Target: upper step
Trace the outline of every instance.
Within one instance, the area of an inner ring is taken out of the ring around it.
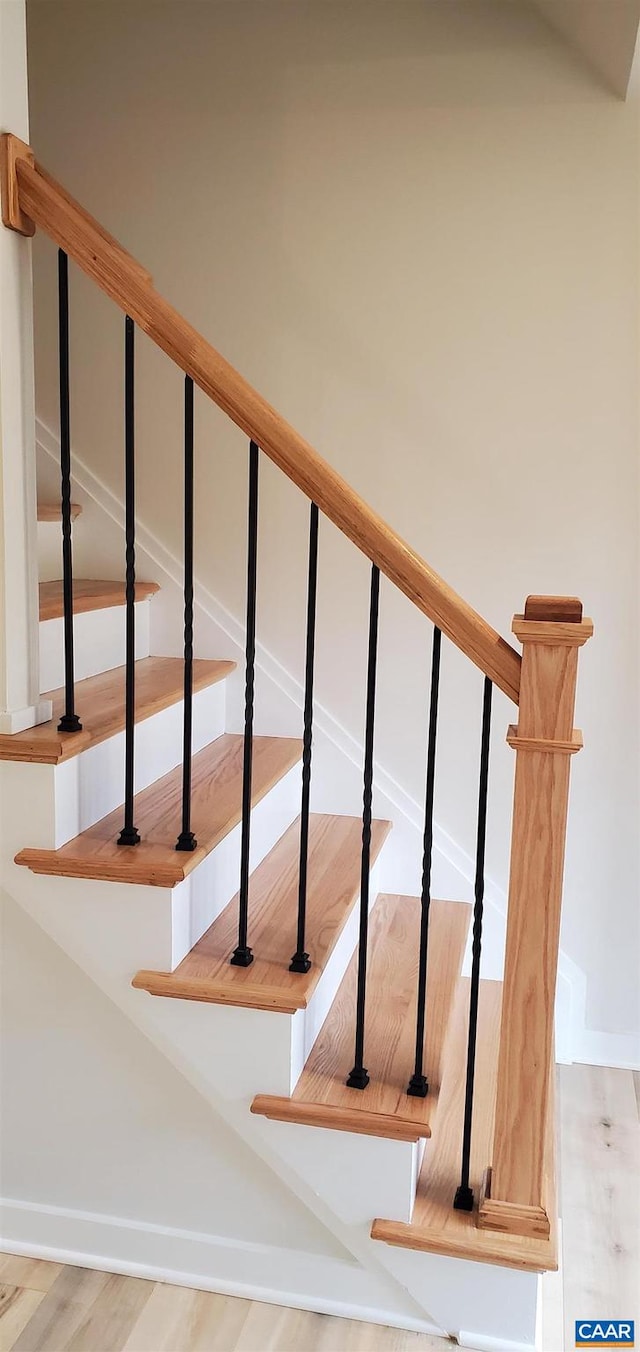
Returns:
[[[80,579],[73,579],[73,610],[75,614],[125,605],[125,585],[124,581]],[[41,621],[61,618],[64,614],[63,593],[63,582],[59,579],[54,581],[40,582],[39,587],[39,617]],[[159,584],[152,582],[135,582],[135,600],[141,601],[155,594],[159,589]]]
[[[445,1070],[442,1083],[436,1133],[426,1148],[419,1179],[411,1224],[389,1219],[375,1219],[371,1232],[372,1238],[394,1245],[458,1258],[535,1271],[557,1268],[557,1243],[553,1225],[550,1238],[539,1240],[478,1227],[476,1213],[453,1209],[453,1200],[460,1178],[469,1000],[469,980],[461,980],[446,1046]],[[480,981],[471,1147],[470,1180],[477,1203],[481,1191],[484,1171],[492,1151],[502,989],[501,982]],[[555,1176],[553,1156],[555,1131],[548,1131],[548,1176],[551,1187]],[[549,1216],[557,1216],[555,1197],[549,1200]]]
[[[441,1078],[443,1046],[465,946],[471,911],[466,903],[431,901],[427,987],[425,1065],[430,1087],[427,1098],[414,1098],[405,1094],[414,1059],[420,920],[420,903],[417,898],[388,895],[380,896],[371,914],[364,1057],[371,1083],[362,1091],[346,1087],[346,1081],[353,1063],[357,975],[357,952],[353,957],[292,1097],[257,1095],[250,1111],[273,1119],[411,1141],[429,1136]]]
[[[120,807],[58,850],[24,849],[16,857],[16,863],[27,866],[35,873],[173,887],[185,878],[240,821],[243,769],[243,736],[224,733],[194,757],[192,767],[191,825],[199,844],[194,852],[176,852],[175,845],[180,825],[182,797],[182,765],[140,793],[134,799],[134,820],[142,839],[137,846],[123,847],[116,844],[123,821]],[[253,743],[252,805],[258,803],[301,757],[301,743],[297,738],[257,737]]]
[[[37,507],[37,518],[38,522],[51,523],[60,523],[62,519],[61,502],[38,502]],[[70,513],[73,521],[83,512],[80,504],[71,503]]]
[[[292,973],[287,969],[296,947],[300,834],[300,822],[298,818],[251,876],[249,894],[250,940],[255,959],[248,969],[229,965],[237,934],[237,897],[233,899],[174,972],[139,971],[131,984],[154,995],[293,1013],[307,1006],[359,894],[362,827],[361,818],[311,814],[310,819],[307,888],[306,945],[313,964],[308,974]],[[390,822],[374,821],[372,825],[371,859],[373,865],[390,829]]]
[[[65,687],[47,693],[42,697],[53,702],[53,716],[51,720],[16,734],[0,736],[0,760],[13,760],[52,764],[58,764],[122,731],[125,725],[125,668],[121,666],[109,671],[77,682],[75,686],[75,704],[83,726],[80,733],[59,733],[58,723],[64,710]],[[137,661],[135,668],[135,722],[139,723],[182,699],[183,693],[184,666],[181,658],[149,657]],[[193,666],[193,694],[224,679],[236,667],[233,661],[195,660]]]

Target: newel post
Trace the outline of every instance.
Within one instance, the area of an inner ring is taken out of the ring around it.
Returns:
[[[582,748],[581,734],[573,728],[578,650],[593,634],[593,621],[583,618],[581,602],[574,598],[528,597],[524,615],[514,616],[513,631],[523,644],[518,725],[509,728],[507,739],[516,754],[509,893],[493,1155],[480,1206],[480,1226],[530,1236],[548,1236],[550,1228],[546,1202],[545,1143],[553,1101],[551,1079],[554,1057],[553,1026],[571,754]]]

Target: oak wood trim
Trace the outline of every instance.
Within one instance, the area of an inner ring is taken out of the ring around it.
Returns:
[[[73,614],[125,605],[125,582],[105,580],[73,579]],[[64,611],[62,579],[39,583],[39,621],[63,618]],[[135,601],[139,602],[147,599],[159,591],[159,584],[152,582],[135,581]]]
[[[545,1206],[547,1135],[553,1054],[553,1032],[571,754],[576,747],[573,725],[579,646],[592,635],[591,621],[529,621],[517,616],[513,626],[524,642],[518,728],[510,730],[516,751],[516,762],[502,1012],[495,1115],[490,1204],[484,1208],[485,1223],[495,1224],[498,1213],[511,1232],[529,1233]],[[566,631],[576,634],[572,642]]]
[[[525,750],[552,753],[574,754],[583,748],[583,736],[581,730],[574,728],[571,738],[566,740],[537,738],[520,736],[516,725],[511,724],[508,728],[506,740],[511,747],[517,750]]]
[[[531,595],[526,598],[524,618],[533,621],[580,623],[583,617],[583,608],[581,600],[577,597],[561,596]]]
[[[430,1137],[431,1131],[428,1122],[418,1124],[399,1116],[346,1108],[340,1108],[328,1103],[308,1103],[279,1096],[255,1095],[249,1111],[270,1120],[295,1122],[299,1124],[414,1143],[421,1139]]]
[[[17,158],[15,169],[21,210],[38,224],[126,314],[227,414],[366,556],[517,704],[520,679],[520,655],[476,611],[453,590],[239,374],[157,291],[140,268],[49,176],[23,158]]]
[[[31,160],[38,174],[58,195],[62,197],[73,210],[91,229],[96,231],[109,248],[123,256],[131,267],[136,271],[142,281],[152,285],[152,275],[94,218],[79,204],[53,176],[49,174],[39,162]]]
[[[34,154],[30,147],[17,137],[10,134],[0,136],[0,180],[2,204],[2,219],[4,226],[26,237],[32,237],[35,233],[36,225],[21,208],[16,168],[18,159],[22,159],[30,165],[34,165]]]

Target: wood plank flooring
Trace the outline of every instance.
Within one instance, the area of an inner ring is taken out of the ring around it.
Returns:
[[[52,700],[53,716],[51,720],[13,735],[0,735],[0,759],[57,764],[123,730],[125,721],[125,666],[78,681],[75,686],[75,705],[83,726],[81,732],[69,734],[58,732],[58,724],[64,709],[65,687],[45,693],[42,698]],[[137,723],[177,702],[183,696],[184,664],[182,659],[167,657],[148,657],[135,662],[135,699]],[[234,670],[235,662],[198,659],[193,662],[193,689],[195,693],[224,678]]]
[[[9,1255],[0,1255],[0,1350],[8,1352],[168,1352],[451,1352],[449,1340],[132,1278],[126,1278]],[[638,1201],[640,1132],[632,1072],[580,1066],[559,1068],[560,1169],[562,1226],[562,1272],[546,1274],[542,1284],[542,1352],[573,1352],[575,1319],[609,1312],[615,1317],[639,1317],[637,1273],[640,1269],[639,1205]],[[567,1335],[562,1337],[563,1316]]]

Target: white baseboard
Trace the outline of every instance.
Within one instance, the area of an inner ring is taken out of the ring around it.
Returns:
[[[572,1059],[577,1063],[631,1070],[640,1070],[640,1043],[638,1037],[632,1033],[611,1033],[593,1030],[583,1027],[580,1032]]]
[[[0,1248],[3,1252],[98,1270],[351,1319],[444,1336],[433,1324],[404,1313],[399,1309],[376,1303],[376,1278],[356,1262],[215,1235],[210,1235],[115,1217],[4,1198],[0,1202]]]

